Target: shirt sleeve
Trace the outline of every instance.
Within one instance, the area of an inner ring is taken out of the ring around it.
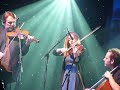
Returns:
[[[22,43],[22,56],[26,55],[28,53],[30,45],[27,46],[25,43],[25,39]]]

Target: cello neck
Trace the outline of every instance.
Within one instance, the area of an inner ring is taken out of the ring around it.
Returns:
[[[106,80],[107,79],[103,76],[100,80],[91,87],[90,90],[94,89],[99,86],[102,82]],[[117,69],[120,67],[120,64],[118,65],[109,72],[112,73]]]
[[[89,90],[95,89],[97,87],[107,78],[104,77],[101,79],[90,88]]]

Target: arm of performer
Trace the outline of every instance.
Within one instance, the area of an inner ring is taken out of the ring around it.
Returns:
[[[88,88],[84,89],[87,90],[91,90]],[[91,89],[94,90],[96,89]]]
[[[29,34],[26,40],[26,43],[25,43],[28,47],[32,41],[33,42],[35,38],[33,37],[35,36],[31,36]]]
[[[33,36],[29,36],[29,34],[27,38],[25,41],[22,46],[22,54],[23,56],[26,55],[29,50],[29,47],[32,41],[33,42],[34,41],[34,37]]]
[[[59,56],[63,55],[63,53],[68,49],[64,48],[59,48],[55,50],[54,49],[53,53],[55,56]]]
[[[120,90],[120,86],[117,84],[113,78],[112,74],[108,71],[106,71],[104,75],[107,79],[108,78],[110,84],[113,90]],[[120,79],[120,78],[119,77],[119,79]]]
[[[74,47],[73,46],[73,51],[74,57],[78,57],[79,56],[83,53],[84,49],[83,45],[79,45]]]
[[[116,83],[112,75],[109,71],[106,71],[104,75],[104,77],[106,77],[109,81],[110,85],[112,89],[113,90],[120,90],[120,86]],[[91,90],[88,88],[84,89],[87,90]],[[119,79],[120,79],[120,78],[119,77]]]
[[[4,53],[0,52],[0,60],[4,55]]]

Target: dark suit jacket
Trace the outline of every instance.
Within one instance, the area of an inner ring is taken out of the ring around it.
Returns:
[[[10,53],[10,60],[9,64],[10,70],[13,72],[6,72],[5,70],[1,69],[0,72],[0,79],[4,80],[6,83],[16,81],[17,78],[20,72],[21,65],[20,60],[20,47],[21,46],[22,56],[26,55],[29,49],[29,48],[30,47],[25,45],[25,40],[21,40],[21,45],[20,45],[19,44],[19,39],[16,37],[12,42],[9,47]],[[6,44],[6,33],[4,29],[2,28],[0,28],[0,52],[4,52],[4,51]],[[8,37],[9,39],[9,44],[13,38],[14,37]]]

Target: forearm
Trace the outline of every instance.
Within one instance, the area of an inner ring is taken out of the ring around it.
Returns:
[[[4,55],[4,53],[0,52],[0,60]]]
[[[59,56],[63,55],[63,53],[67,50],[64,48],[60,48],[53,51],[53,53],[54,55]]]
[[[120,86],[116,83],[112,76],[110,77],[109,78],[109,82],[113,90],[120,90]]]

